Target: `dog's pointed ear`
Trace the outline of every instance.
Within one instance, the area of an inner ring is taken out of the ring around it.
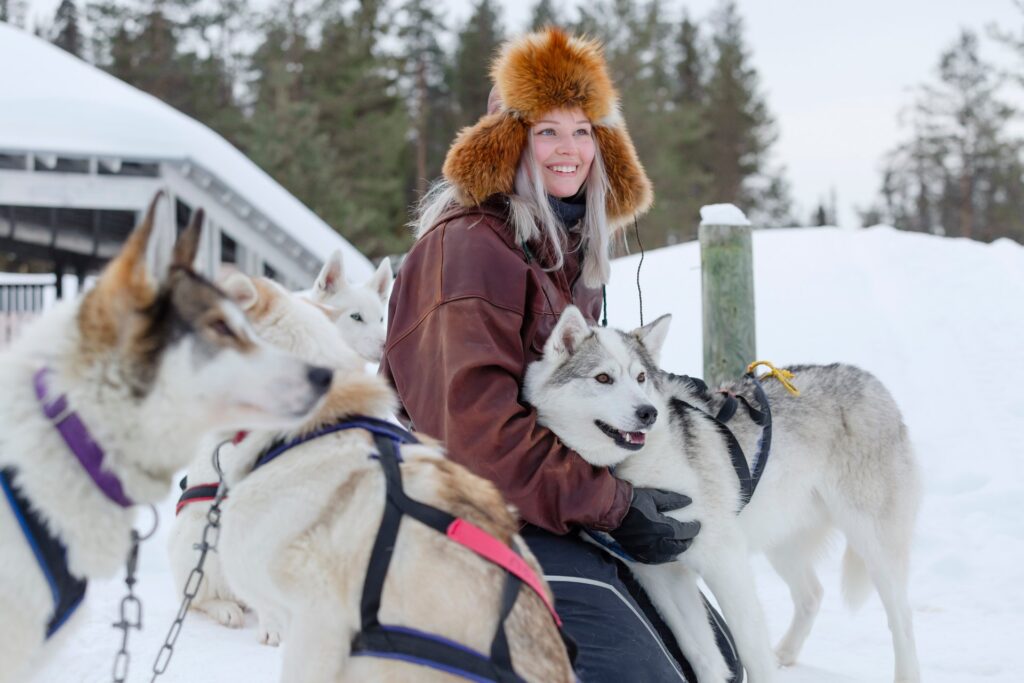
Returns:
[[[119,254],[108,263],[93,289],[88,292],[82,302],[78,317],[79,327],[87,344],[97,348],[113,348],[138,324],[138,312],[145,311],[157,295],[160,279],[165,274],[170,255],[170,244],[160,245],[153,239],[157,224],[157,210],[164,193],[159,190],[152,200],[142,220],[129,235]],[[166,246],[166,253],[157,247]]]
[[[671,314],[665,314],[648,324],[633,331],[632,335],[638,339],[648,352],[656,364],[660,364],[660,357],[663,346],[666,339],[671,320]]]
[[[570,356],[575,353],[581,342],[591,334],[590,327],[580,310],[574,306],[568,306],[563,312],[558,322],[552,332],[545,346],[545,356],[552,354],[562,356]]]
[[[376,292],[382,301],[386,301],[394,278],[390,260],[385,256],[370,281],[369,285],[372,290]]]
[[[259,291],[251,278],[243,273],[239,272],[233,272],[222,284],[222,288],[231,300],[237,304],[243,311],[247,311],[253,308],[259,301],[260,296]]]
[[[345,279],[342,253],[340,249],[333,252],[324,264],[314,283],[313,292],[314,300],[321,302],[327,301],[347,286]]]
[[[172,262],[172,266],[193,270],[195,261],[201,242],[203,225],[205,214],[202,208],[196,208],[192,213],[189,224],[178,238],[174,245]]]
[[[161,256],[157,239],[153,239],[155,230],[158,204],[163,197],[163,191],[158,191],[154,196],[142,220],[130,234],[118,255],[113,259],[105,270],[100,282],[108,282],[113,290],[125,292],[130,288],[137,297],[145,292],[154,292],[161,275]]]

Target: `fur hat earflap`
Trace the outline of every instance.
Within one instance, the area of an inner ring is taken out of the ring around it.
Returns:
[[[455,186],[460,203],[467,206],[478,205],[493,194],[513,192],[517,166],[528,139],[528,127],[550,110],[580,108],[589,120],[609,178],[607,212],[612,228],[621,226],[647,211],[653,200],[652,186],[638,158],[619,110],[619,98],[609,75],[601,46],[597,41],[570,36],[555,27],[507,42],[492,65],[491,74],[500,104],[497,110],[484,116],[474,125],[461,130],[449,150],[443,168],[445,178]]]

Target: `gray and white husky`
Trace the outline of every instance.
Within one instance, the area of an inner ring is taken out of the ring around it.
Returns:
[[[813,567],[832,529],[841,530],[847,539],[843,577],[844,594],[851,605],[864,600],[873,581],[887,613],[895,654],[895,681],[905,683],[920,681],[907,590],[909,550],[919,499],[919,476],[907,431],[893,397],[873,375],[848,365],[794,367],[801,395],[794,398],[778,382],[764,382],[773,418],[773,444],[764,474],[749,504],[742,507],[740,483],[731,463],[727,439],[712,418],[725,395],[701,392],[688,379],[660,371],[657,361],[671,320],[668,315],[629,333],[590,327],[576,308],[566,309],[546,344],[544,357],[527,368],[523,397],[538,409],[539,420],[594,466],[615,466],[615,475],[640,486],[667,489],[691,496],[693,505],[668,514],[682,521],[698,519],[703,527],[691,547],[674,563],[655,565],[629,564],[672,630],[702,683],[720,683],[730,676],[715,641],[697,585],[699,575],[714,594],[733,633],[751,683],[771,682],[776,666],[747,554],[762,550],[789,587],[795,604],[792,623],[776,649],[777,662],[793,665],[812,626],[823,592]],[[741,408],[729,424],[752,468],[761,430]],[[751,398],[753,386],[748,378],[722,390]],[[649,425],[652,406],[657,412],[655,423]]]

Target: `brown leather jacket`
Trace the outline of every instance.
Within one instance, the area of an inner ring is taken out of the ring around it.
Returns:
[[[388,334],[380,372],[393,383],[414,429],[444,441],[449,457],[495,483],[526,521],[556,533],[566,533],[576,525],[606,530],[618,527],[633,497],[630,485],[613,477],[605,468],[592,467],[547,429],[537,424],[536,411],[519,400],[520,382],[527,364],[537,359],[563,308],[574,302],[592,323],[600,312],[601,292],[585,287],[579,279],[578,252],[568,251],[563,269],[547,273],[538,261],[538,244],[527,250],[515,242],[512,228],[506,225],[504,201],[491,202],[480,207],[452,209],[414,245],[401,267],[390,301]]]

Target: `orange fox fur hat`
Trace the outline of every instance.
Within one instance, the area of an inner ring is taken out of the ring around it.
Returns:
[[[492,65],[491,73],[500,103],[497,111],[484,116],[474,125],[461,130],[449,150],[443,168],[444,177],[455,186],[460,203],[467,206],[477,205],[493,194],[513,192],[515,177],[521,154],[527,143],[529,126],[542,115],[554,109],[580,108],[589,120],[606,169],[610,186],[606,204],[609,222],[613,228],[620,227],[648,210],[653,200],[651,184],[637,156],[619,109],[619,98],[609,75],[600,44],[593,40],[571,37],[559,29],[549,28],[506,43]]]

